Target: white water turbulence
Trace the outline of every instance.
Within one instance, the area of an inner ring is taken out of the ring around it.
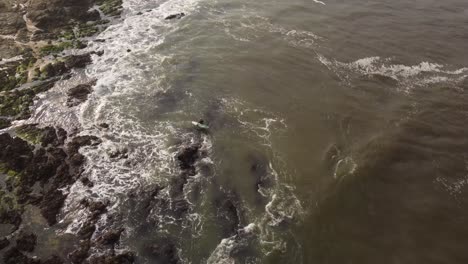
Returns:
[[[399,64],[393,64],[391,58],[370,57],[364,58],[348,63],[338,61],[333,59],[329,59],[319,54],[318,56],[319,61],[338,76],[342,81],[349,85],[355,80],[361,78],[362,76],[388,78],[389,80],[397,83],[397,87],[402,91],[409,92],[415,87],[422,87],[435,84],[451,84],[456,85],[462,82],[468,75],[468,68],[452,69],[448,66],[435,63],[423,62],[417,65],[410,66]]]
[[[80,122],[83,128],[81,135],[96,135],[104,141],[98,148],[89,148],[82,152],[87,157],[87,167],[84,173],[95,185],[90,189],[85,189],[79,181],[72,187],[66,203],[64,221],[73,221],[67,231],[75,231],[86,217],[86,213],[79,211],[79,201],[87,197],[109,202],[113,209],[117,209],[124,195],[130,191],[143,186],[149,181],[163,181],[164,177],[175,172],[174,163],[174,149],[167,146],[167,140],[178,133],[177,125],[168,121],[145,122],[139,114],[138,101],[142,97],[155,94],[171,88],[159,83],[164,77],[161,66],[169,56],[161,56],[153,53],[148,56],[148,51],[156,48],[164,42],[166,36],[177,29],[178,24],[165,22],[164,18],[168,15],[179,12],[195,12],[198,1],[183,1],[174,0],[165,2],[157,1],[124,1],[124,10],[123,21],[111,26],[97,37],[107,41],[92,43],[91,49],[105,51],[102,56],[93,56],[93,64],[85,70],[88,78],[97,80],[94,92],[80,110]],[[99,124],[109,124],[109,129],[102,129]],[[120,155],[125,155],[127,159],[120,159]],[[136,15],[139,11],[144,14]]]
[[[124,242],[116,250],[139,249],[132,241],[139,238],[139,231],[149,223],[157,223],[157,230],[146,234],[168,237],[177,249],[177,257],[184,263],[206,262],[211,263],[260,263],[265,256],[287,251],[287,243],[294,240],[282,227],[300,222],[304,214],[301,203],[294,194],[294,187],[286,184],[290,176],[280,154],[275,152],[272,136],[287,130],[286,120],[266,110],[259,109],[235,98],[219,98],[220,107],[217,111],[242,132],[242,137],[253,142],[258,142],[258,147],[267,154],[267,160],[262,160],[262,180],[269,182],[263,186],[258,183],[257,194],[266,202],[258,209],[250,208],[249,202],[242,197],[232,198],[238,223],[233,234],[221,239],[203,256],[192,261],[194,240],[204,238],[206,229],[219,216],[206,213],[206,205],[212,202],[202,188],[219,188],[220,194],[230,196],[233,192],[216,183],[220,157],[215,157],[212,150],[214,144],[212,136],[194,131],[190,126],[192,119],[188,109],[180,109],[178,102],[183,100],[189,106],[194,99],[191,91],[181,89],[170,75],[178,72],[177,58],[172,54],[164,51],[166,38],[187,26],[183,19],[176,21],[164,20],[169,14],[182,13],[195,16],[199,7],[199,1],[170,0],[166,1],[124,1],[122,21],[112,21],[112,25],[96,37],[97,41],[91,41],[86,51],[101,51],[102,55],[92,55],[93,63],[83,71],[74,71],[70,79],[60,81],[37,101],[31,122],[38,122],[41,126],[58,125],[65,128],[69,134],[77,133],[81,136],[97,136],[103,143],[82,148],[80,152],[86,157],[86,166],[82,176],[91,182],[91,186],[79,180],[70,189],[61,216],[64,233],[77,233],[92,213],[81,204],[83,200],[104,202],[107,206],[107,213],[103,214],[97,223],[97,230],[102,231],[117,222],[124,226],[125,231],[122,235]],[[295,45],[311,45],[318,37],[310,33],[276,27],[261,19],[260,29],[284,36]],[[66,108],[67,90],[78,84],[93,81],[97,82],[87,101],[79,106]],[[157,192],[156,205],[143,219],[135,215],[129,197],[146,195],[152,187]],[[194,147],[198,149],[198,159],[193,165],[196,174],[190,175],[192,168],[183,168],[179,165],[180,153]],[[235,252],[252,247],[257,253],[245,256],[237,256]],[[179,183],[175,176],[184,179],[182,194],[177,193]],[[142,263],[152,263],[144,258]]]

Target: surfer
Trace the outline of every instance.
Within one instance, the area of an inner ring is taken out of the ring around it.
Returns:
[[[202,119],[201,118],[198,122],[192,121],[192,124],[198,129],[203,131],[207,131],[209,128],[209,126],[204,123],[206,122]]]

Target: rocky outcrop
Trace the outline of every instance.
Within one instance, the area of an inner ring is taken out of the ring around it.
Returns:
[[[96,11],[89,11],[94,4],[94,1],[90,0],[31,0],[27,8],[27,18],[38,28],[44,30],[51,31],[61,26],[68,24],[70,20],[82,21],[82,22],[98,20],[100,19],[99,13]]]
[[[87,100],[88,96],[92,91],[93,86],[96,84],[96,80],[83,84],[78,85],[70,89],[67,93],[68,97],[67,104],[70,107],[76,106]]]

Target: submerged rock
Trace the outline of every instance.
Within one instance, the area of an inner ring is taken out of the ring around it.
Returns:
[[[27,233],[21,232],[18,236],[16,242],[18,250],[22,251],[31,252],[33,251],[36,245],[37,236],[35,234],[31,233]]]
[[[170,240],[164,239],[165,240],[162,239],[156,243],[149,245],[144,249],[144,253],[150,256],[155,263],[177,264],[181,263],[177,253],[177,248],[174,243],[173,244]]]
[[[185,15],[185,13],[176,13],[178,14],[173,14],[166,17],[165,20],[180,19],[184,17]]]

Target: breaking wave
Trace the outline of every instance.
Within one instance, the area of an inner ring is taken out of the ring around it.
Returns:
[[[452,69],[447,66],[435,63],[423,62],[417,65],[410,66],[399,64],[392,64],[392,59],[388,58],[370,57],[361,59],[348,63],[328,59],[322,55],[318,55],[319,61],[338,76],[345,83],[349,84],[363,76],[372,77],[383,77],[396,82],[399,89],[406,92],[410,92],[412,88],[419,86],[426,86],[432,84],[452,84],[456,85],[464,80],[468,75],[468,68]]]

